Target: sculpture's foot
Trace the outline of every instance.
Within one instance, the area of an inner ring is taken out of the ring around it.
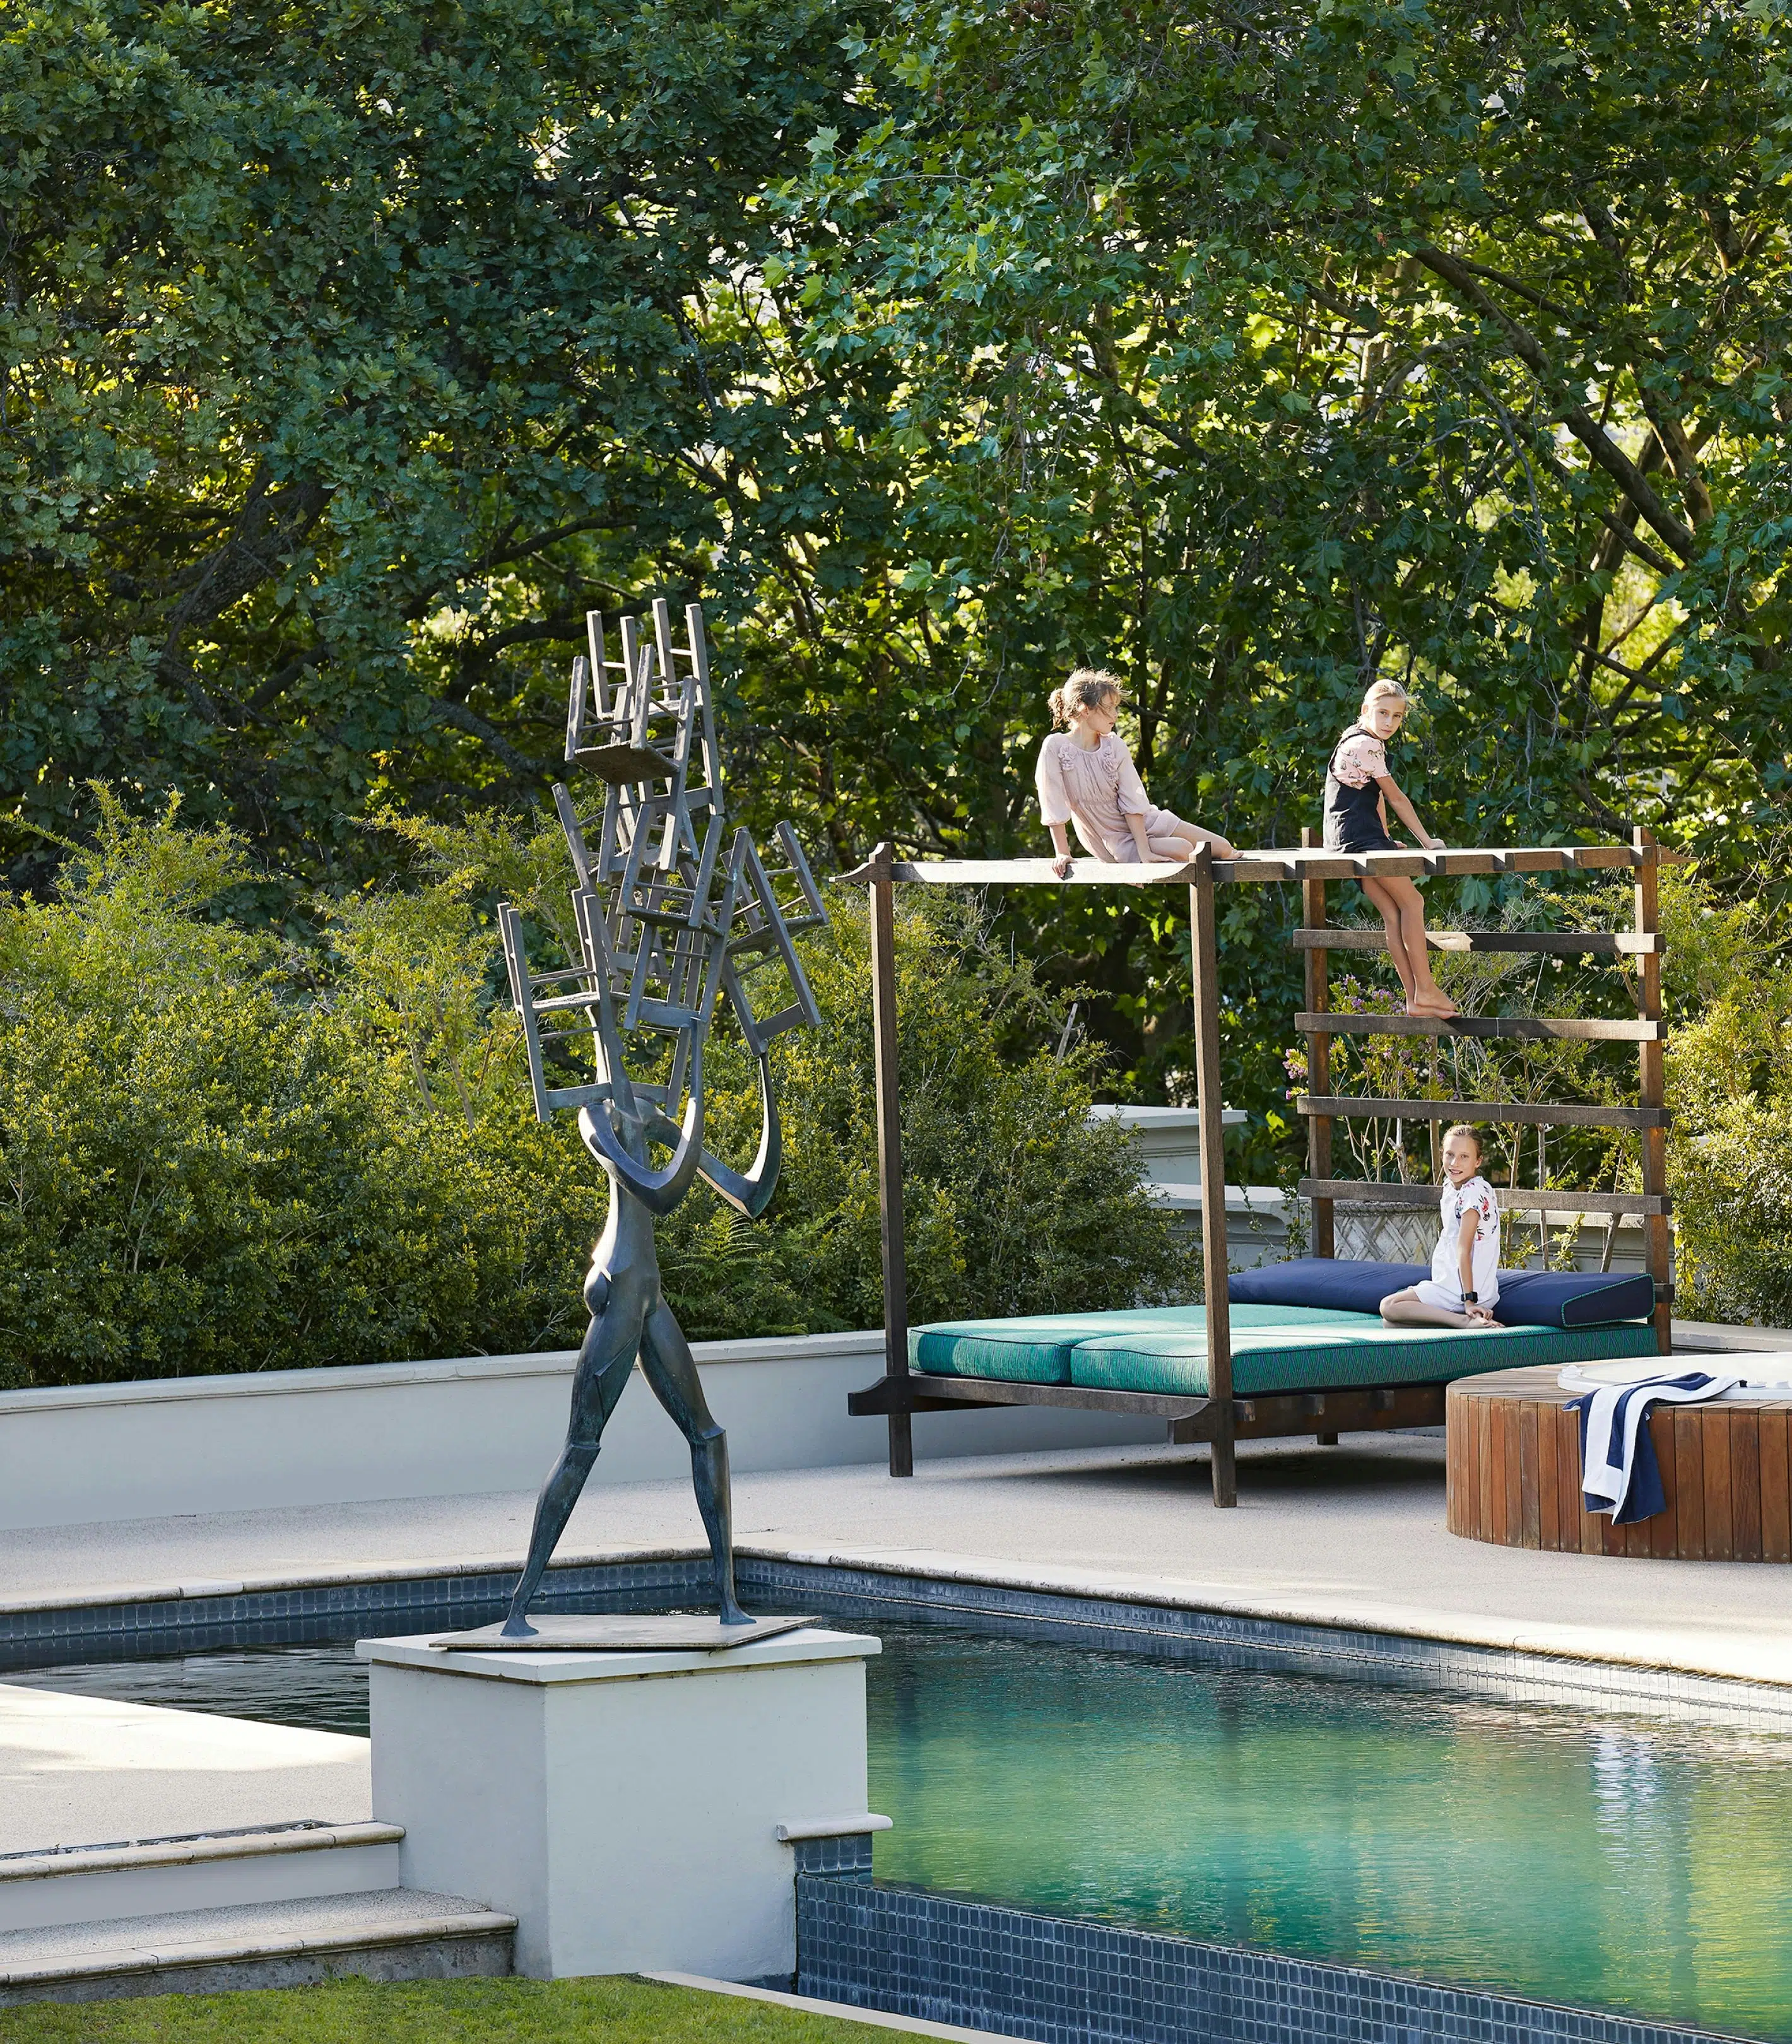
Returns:
[[[500,1636],[504,1638],[532,1639],[538,1636],[536,1629],[528,1624],[525,1612],[513,1609],[506,1617]]]
[[[732,1596],[725,1596],[719,1600],[719,1622],[725,1626],[750,1625],[755,1621],[743,1610]]]

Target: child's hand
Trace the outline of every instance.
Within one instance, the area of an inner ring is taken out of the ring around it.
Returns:
[[[1440,851],[1446,848],[1445,840],[1440,837],[1427,835],[1422,840],[1424,848],[1431,851]]]
[[[1489,1308],[1479,1302],[1469,1302],[1464,1308],[1469,1319],[1477,1324],[1493,1325],[1494,1317]]]
[[[1070,855],[1065,854],[1055,857],[1052,864],[1052,871],[1056,878],[1062,879],[1068,878],[1072,870],[1073,860]]]

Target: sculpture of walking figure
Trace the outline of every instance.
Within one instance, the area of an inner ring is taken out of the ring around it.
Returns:
[[[574,663],[566,752],[568,764],[594,769],[605,787],[596,849],[566,787],[553,792],[578,879],[573,900],[579,955],[567,968],[531,973],[521,919],[508,903],[498,910],[513,995],[524,1029],[537,1116],[575,1110],[583,1139],[610,1179],[610,1214],[583,1289],[591,1317],[575,1371],[567,1440],[539,1496],[528,1557],[502,1631],[507,1638],[533,1637],[526,1613],[598,1456],[604,1428],[636,1362],[690,1447],[694,1490],[713,1558],[717,1612],[724,1626],[751,1623],[735,1596],[726,1435],[709,1412],[690,1347],[663,1293],[653,1224],[679,1204],[699,1176],[738,1212],[756,1218],[771,1201],[782,1157],[768,1047],[781,1032],[821,1019],[791,939],[827,919],[802,851],[787,824],[777,826],[783,866],[769,872],[744,828],[736,832],[723,858],[724,800],[701,610],[686,609],[687,645],[674,645],[668,606],[656,603],[652,640],[640,642],[635,618],[621,620],[621,659],[608,659],[602,617],[589,617],[590,657]],[[763,1120],[759,1154],[746,1173],[736,1172],[704,1149],[703,1052],[717,1003],[724,996],[758,1065]],[[754,1009],[755,976],[767,973],[789,998],[763,1019]],[[654,1143],[672,1152],[663,1167],[650,1161]],[[653,1075],[631,1075],[625,1052]]]

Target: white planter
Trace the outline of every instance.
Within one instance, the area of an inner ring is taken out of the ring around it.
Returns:
[[[537,1489],[565,1438],[575,1353],[555,1353],[169,1379],[0,1394],[0,1530],[167,1516]],[[884,1422],[848,1416],[846,1397],[882,1375],[883,1337],[877,1331],[694,1344],[706,1397],[728,1435],[734,1472],[876,1463],[887,1453]],[[974,1416],[917,1415],[915,1450],[921,1458],[994,1454],[1160,1439],[1161,1424],[1061,1408],[1011,1407]],[[690,1480],[689,1448],[643,1381],[626,1389],[606,1433],[593,1483]]]
[[[1200,1150],[1199,1113],[1197,1108],[1098,1104],[1089,1110],[1092,1121],[1117,1122],[1136,1132],[1148,1181],[1176,1185],[1198,1182]],[[1222,1124],[1227,1128],[1243,1125],[1248,1118],[1244,1110],[1222,1109]]]

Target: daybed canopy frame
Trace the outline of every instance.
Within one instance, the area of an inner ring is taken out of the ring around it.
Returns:
[[[1445,1387],[1437,1384],[1233,1397],[1221,1089],[1215,889],[1221,885],[1275,882],[1302,886],[1305,920],[1291,939],[1306,954],[1307,1007],[1294,1020],[1309,1043],[1309,1091],[1298,1105],[1309,1126],[1309,1174],[1298,1188],[1312,1204],[1313,1254],[1335,1255],[1334,1204],[1340,1197],[1417,1208],[1435,1204],[1436,1189],[1334,1178],[1330,1143],[1335,1119],[1375,1116],[1431,1122],[1435,1134],[1446,1120],[1635,1129],[1641,1135],[1642,1193],[1589,1194],[1512,1187],[1501,1194],[1509,1208],[1644,1216],[1648,1268],[1656,1288],[1655,1335],[1662,1354],[1670,1348],[1669,1243],[1657,871],[1673,858],[1639,828],[1631,845],[1342,854],[1314,848],[1253,853],[1217,862],[1205,846],[1186,865],[1121,865],[1079,859],[1063,880],[1043,860],[902,862],[886,843],[844,880],[867,885],[871,916],[886,1367],[883,1380],[848,1399],[851,1412],[887,1417],[890,1475],[913,1475],[912,1415],[918,1412],[971,1411],[1006,1404],[1052,1404],[1161,1417],[1173,1441],[1209,1443],[1214,1504],[1235,1505],[1236,1439],[1379,1429],[1440,1423]],[[1191,928],[1208,1391],[1206,1397],[929,1376],[911,1372],[909,1354],[898,1093],[894,893],[895,885],[1188,887]],[[1635,928],[1621,932],[1429,932],[1434,948],[1636,957],[1638,1019],[1421,1017],[1337,1012],[1329,1007],[1329,952],[1385,949],[1380,933],[1329,926],[1328,883],[1379,876],[1442,877],[1629,869],[1635,874]],[[1331,1039],[1341,1033],[1537,1040],[1626,1040],[1639,1047],[1639,1104],[1636,1108],[1331,1095],[1329,1090]]]

